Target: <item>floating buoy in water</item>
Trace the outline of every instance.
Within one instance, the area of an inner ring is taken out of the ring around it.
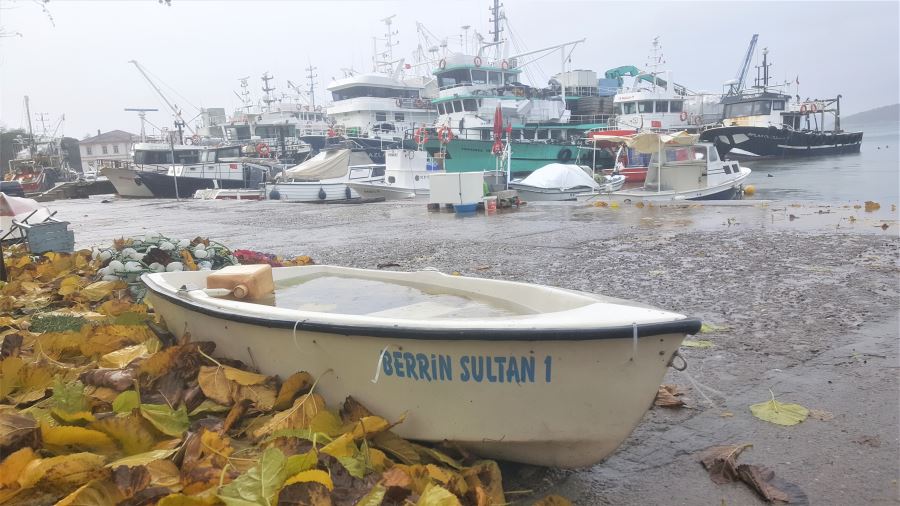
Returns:
[[[755,194],[755,187],[752,185],[747,185],[744,189],[744,194],[748,196],[751,196]]]

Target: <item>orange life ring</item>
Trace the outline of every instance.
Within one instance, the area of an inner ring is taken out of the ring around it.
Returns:
[[[439,63],[439,66],[442,70],[446,68],[447,64],[446,60],[445,59],[441,59]]]
[[[507,60],[503,60],[501,63],[501,67],[504,71],[505,70],[509,69],[509,64]]]
[[[476,67],[480,67],[482,65],[482,61],[481,57],[477,56],[475,58],[474,56],[473,62]]]
[[[263,157],[267,157],[270,153],[270,149],[268,145],[268,144],[261,142],[256,145],[256,148],[257,154]]]
[[[682,121],[686,121],[688,118],[688,114],[686,111],[682,111],[680,114],[680,120]]]
[[[423,127],[416,130],[415,135],[415,139],[418,145],[422,145],[428,142],[429,138],[427,130]]]
[[[815,103],[811,103],[813,104],[810,104],[810,112],[812,113],[816,113],[817,111],[817,107]]]
[[[453,139],[453,135],[452,131],[449,127],[445,126],[438,131],[438,138],[441,144],[447,144]]]
[[[806,114],[807,112],[807,108],[806,104],[802,104],[800,107],[800,113],[802,114]]]

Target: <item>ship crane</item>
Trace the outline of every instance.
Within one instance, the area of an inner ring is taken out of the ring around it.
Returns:
[[[753,34],[745,56],[740,68],[735,79],[725,83],[729,88],[728,95],[736,95],[740,94],[744,87],[744,83],[750,66],[751,61],[758,39],[758,34]]]
[[[184,124],[192,134],[196,134],[195,130],[183,120],[181,112],[176,106],[172,104],[161,90],[150,77],[142,66],[135,60],[130,60],[129,63],[133,64],[142,75],[161,98],[173,113],[175,115],[177,123]]]

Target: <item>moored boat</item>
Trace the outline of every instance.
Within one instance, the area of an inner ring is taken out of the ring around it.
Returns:
[[[346,184],[362,197],[368,199],[402,200],[430,194],[429,178],[433,174],[442,172],[434,161],[429,161],[427,152],[402,149],[394,149],[384,151],[386,164],[383,180],[359,181],[351,181]]]
[[[538,169],[522,180],[514,180],[509,183],[509,188],[517,191],[520,197],[526,201],[567,201],[576,200],[581,196],[615,191],[621,189],[625,182],[625,177],[620,175],[606,176],[600,176],[602,181],[596,181],[589,168],[576,165],[553,163]]]
[[[581,467],[597,463],[614,451],[636,426],[654,399],[658,386],[685,336],[699,331],[699,320],[623,300],[532,284],[452,276],[434,272],[393,272],[325,266],[274,268],[275,299],[257,303],[212,297],[203,291],[209,271],[144,274],[150,301],[169,329],[190,333],[194,339],[215,341],[218,353],[256,365],[262,373],[286,376],[303,369],[319,377],[317,391],[330,403],[338,402],[350,391],[358,401],[394,420],[408,413],[405,422],[394,429],[401,437],[426,441],[450,440],[483,456],[546,466]]]
[[[744,183],[752,171],[748,168],[740,166],[738,162],[721,159],[714,144],[706,142],[696,142],[697,136],[683,132],[676,135],[649,133],[639,134],[627,141],[627,145],[639,152],[651,154],[645,181],[642,187],[621,190],[600,196],[602,200],[629,202],[652,201],[714,200],[727,200],[742,197]]]
[[[279,200],[295,202],[323,202],[359,199],[360,195],[346,184],[352,180],[367,181],[383,179],[384,165],[372,164],[364,150],[355,152],[348,148],[337,147],[323,151],[306,161],[294,167],[286,169],[275,180],[264,185],[264,197],[271,200]],[[364,161],[370,163],[350,164],[354,161]]]

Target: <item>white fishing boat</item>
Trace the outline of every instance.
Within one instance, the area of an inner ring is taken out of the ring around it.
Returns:
[[[715,200],[729,200],[742,196],[744,183],[752,171],[748,168],[740,166],[738,162],[721,159],[713,143],[696,141],[697,135],[682,132],[674,135],[643,133],[622,140],[630,147],[641,153],[650,153],[651,157],[643,187],[622,190],[599,196],[601,200],[624,202],[652,201]]]
[[[154,196],[152,192],[143,182],[138,175],[138,172],[130,162],[125,161],[107,162],[103,160],[99,160],[100,166],[99,173],[110,181],[113,185],[118,195],[127,198],[153,198]]]
[[[216,353],[256,365],[262,373],[284,377],[303,369],[318,377],[317,390],[331,406],[339,404],[350,391],[363,404],[391,420],[407,418],[394,429],[401,437],[425,441],[452,441],[483,456],[538,465],[573,468],[595,464],[613,452],[631,432],[652,403],[660,383],[686,334],[697,333],[701,321],[629,301],[540,285],[446,275],[435,271],[395,272],[326,266],[274,268],[275,297],[255,303],[209,295],[205,290],[210,271],[144,274],[149,299],[169,330],[216,342]]]
[[[286,169],[273,182],[265,184],[264,193],[267,199],[297,202],[320,202],[359,199],[360,195],[346,184],[353,180],[366,181],[378,180],[384,176],[384,165],[373,164],[363,151],[354,152],[346,147],[323,151],[306,161],[294,167]],[[369,163],[351,163],[354,161],[364,161]]]
[[[347,182],[347,186],[364,198],[383,198],[387,200],[401,200],[430,195],[430,188],[429,179],[432,174],[443,173],[434,161],[429,161],[428,155],[426,151],[400,149],[385,150],[385,171],[383,180]]]
[[[551,163],[538,169],[524,179],[509,182],[509,188],[516,190],[524,201],[565,201],[577,200],[579,196],[612,192],[622,188],[626,180],[625,176],[618,175],[602,176],[599,182],[592,176],[590,168],[571,164]]]

